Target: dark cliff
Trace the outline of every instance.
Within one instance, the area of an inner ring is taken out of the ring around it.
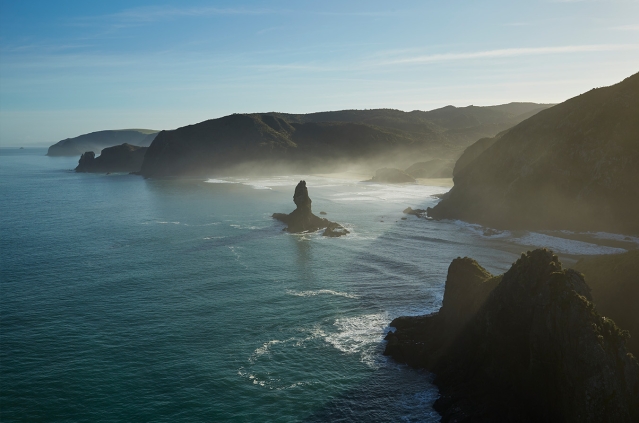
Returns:
[[[79,156],[86,152],[92,151],[99,155],[102,149],[126,143],[138,146],[149,146],[156,136],[158,131],[142,129],[132,129],[128,130],[107,130],[94,132],[63,140],[49,147],[47,154],[49,156]]]
[[[75,170],[77,172],[96,173],[119,172],[139,172],[146,152],[149,147],[142,147],[126,144],[120,145],[103,149],[101,155],[97,157],[91,151],[83,153]]]
[[[305,181],[300,181],[296,187],[293,198],[296,208],[291,214],[275,213],[272,217],[289,225],[284,229],[291,233],[314,232],[324,228],[323,236],[334,237],[344,236],[350,232],[338,224],[317,216],[313,214],[311,206],[312,202],[309,196]]]
[[[628,350],[639,358],[639,250],[634,250],[626,253],[615,255],[608,255],[583,258],[576,263],[574,268],[583,274],[591,290],[593,299],[599,313],[612,319],[621,329],[629,331]]]
[[[432,370],[441,395],[434,405],[442,415],[442,421],[592,422],[610,421],[631,422],[639,419],[639,363],[626,349],[627,332],[621,331],[613,321],[599,315],[593,304],[589,289],[581,274],[569,269],[563,269],[556,256],[546,250],[537,250],[525,254],[501,277],[493,277],[472,259],[457,259],[450,265],[442,308],[439,312],[428,316],[398,318],[390,324],[398,330],[389,334],[385,353],[402,362]]]
[[[235,114],[168,131],[162,131],[153,142],[142,168],[142,175],[155,177],[209,174],[213,172],[225,172],[242,165],[255,170],[287,167],[289,171],[334,171],[341,165],[362,161],[372,162],[380,167],[393,162],[413,164],[416,158],[442,157],[456,158],[466,146],[481,136],[493,135],[521,121],[520,113],[532,113],[547,107],[543,105],[518,103],[505,106],[456,108],[451,106],[429,112],[404,112],[396,110],[355,110],[298,115],[275,113],[247,114]]]
[[[635,74],[616,85],[595,89],[539,113],[510,129],[469,163],[455,171],[454,186],[449,195],[428,213],[431,217],[457,219],[503,228],[598,230],[639,234],[639,160],[639,74]]]

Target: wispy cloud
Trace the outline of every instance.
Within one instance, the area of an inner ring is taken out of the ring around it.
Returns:
[[[609,29],[624,31],[639,31],[639,25],[621,25],[623,26],[618,26],[612,27]]]
[[[378,63],[379,65],[414,64],[454,61],[514,57],[555,54],[562,54],[588,52],[600,52],[615,51],[634,50],[639,49],[639,45],[633,44],[601,44],[603,45],[560,46],[548,47],[516,48],[500,49],[461,53],[447,53],[415,56],[396,59]]]
[[[117,13],[109,15],[106,17],[128,22],[151,22],[166,19],[182,17],[192,17],[218,15],[257,15],[275,13],[275,10],[260,8],[229,8],[201,7],[183,8],[164,6],[143,7],[127,9]]]

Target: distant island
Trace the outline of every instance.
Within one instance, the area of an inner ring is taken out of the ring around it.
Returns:
[[[388,334],[385,353],[398,361],[433,371],[441,394],[433,407],[442,415],[442,422],[511,422],[635,422],[639,420],[639,363],[626,347],[628,332],[621,329],[610,319],[599,314],[583,275],[571,269],[564,269],[556,256],[549,251],[540,249],[522,255],[504,275],[493,276],[471,258],[456,258],[449,267],[442,306],[439,312],[430,315],[397,318],[389,325],[397,330]],[[600,296],[608,289],[602,287]]]
[[[102,149],[126,143],[137,146],[141,146],[148,147],[156,137],[159,131],[144,129],[125,129],[121,130],[107,130],[94,132],[76,137],[62,140],[49,147],[47,154],[49,156],[80,156],[86,152],[91,151],[99,155]]]
[[[584,231],[603,231],[639,234],[639,99],[639,72],[612,86],[595,89],[548,109],[542,111],[492,139],[482,139],[467,148],[458,161],[454,170],[454,187],[443,200],[428,212],[428,216],[438,219],[458,219],[499,228],[550,229],[566,229]]]

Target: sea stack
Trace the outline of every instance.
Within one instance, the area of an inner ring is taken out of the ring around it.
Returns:
[[[338,224],[317,216],[312,213],[311,205],[312,201],[309,196],[305,181],[301,180],[296,187],[293,198],[296,208],[291,214],[275,213],[272,217],[285,223],[288,224],[287,231],[293,233],[314,232],[324,228],[323,236],[336,237],[343,236],[350,232]]]

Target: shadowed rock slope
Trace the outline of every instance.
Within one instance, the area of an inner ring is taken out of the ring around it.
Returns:
[[[592,292],[593,301],[599,313],[614,320],[619,327],[630,332],[630,338],[628,342],[628,349],[635,357],[639,357],[639,250],[634,250],[626,253],[583,258],[576,263],[574,267],[577,271],[582,272]]]
[[[126,130],[111,130],[99,131],[86,134],[73,138],[68,138],[57,143],[49,147],[47,154],[49,156],[79,156],[86,152],[91,151],[100,154],[102,149],[126,143],[138,146],[149,146],[156,136],[158,131],[142,129],[128,129]]]
[[[146,152],[149,147],[142,147],[131,145],[127,143],[120,145],[103,149],[101,155],[97,157],[91,151],[83,153],[75,170],[77,172],[96,173],[119,172],[139,172]]]
[[[289,225],[284,229],[291,233],[314,232],[324,228],[323,236],[334,237],[344,236],[350,232],[338,224],[317,216],[312,213],[311,206],[312,201],[309,196],[305,181],[300,181],[296,187],[293,198],[296,208],[291,214],[275,213],[272,217]]]
[[[428,212],[431,217],[457,219],[503,228],[599,230],[627,233],[639,233],[639,118],[639,74],[635,74],[616,85],[595,89],[539,113],[510,129],[469,163],[455,170],[454,185],[449,196]]]
[[[275,113],[235,114],[160,133],[152,144],[142,167],[142,175],[149,177],[200,175],[233,170],[258,172],[284,168],[293,172],[332,171],[357,162],[372,162],[374,168],[396,163],[403,167],[415,163],[416,159],[436,157],[456,158],[471,143],[480,137],[491,136],[521,121],[527,116],[549,106],[530,103],[514,103],[501,106],[456,108],[451,106],[428,112],[404,112],[390,109],[340,111],[299,115]]]
[[[537,422],[600,422],[604,421],[631,422],[639,420],[639,363],[626,349],[627,332],[621,331],[612,320],[599,316],[593,304],[589,289],[581,275],[570,269],[563,269],[556,256],[549,251],[540,249],[524,254],[503,276],[494,277],[472,259],[459,257],[450,264],[443,303],[439,312],[426,316],[397,318],[390,324],[398,330],[389,334],[385,354],[416,367],[424,367],[436,373],[435,382],[441,394],[435,405],[444,422]]]

